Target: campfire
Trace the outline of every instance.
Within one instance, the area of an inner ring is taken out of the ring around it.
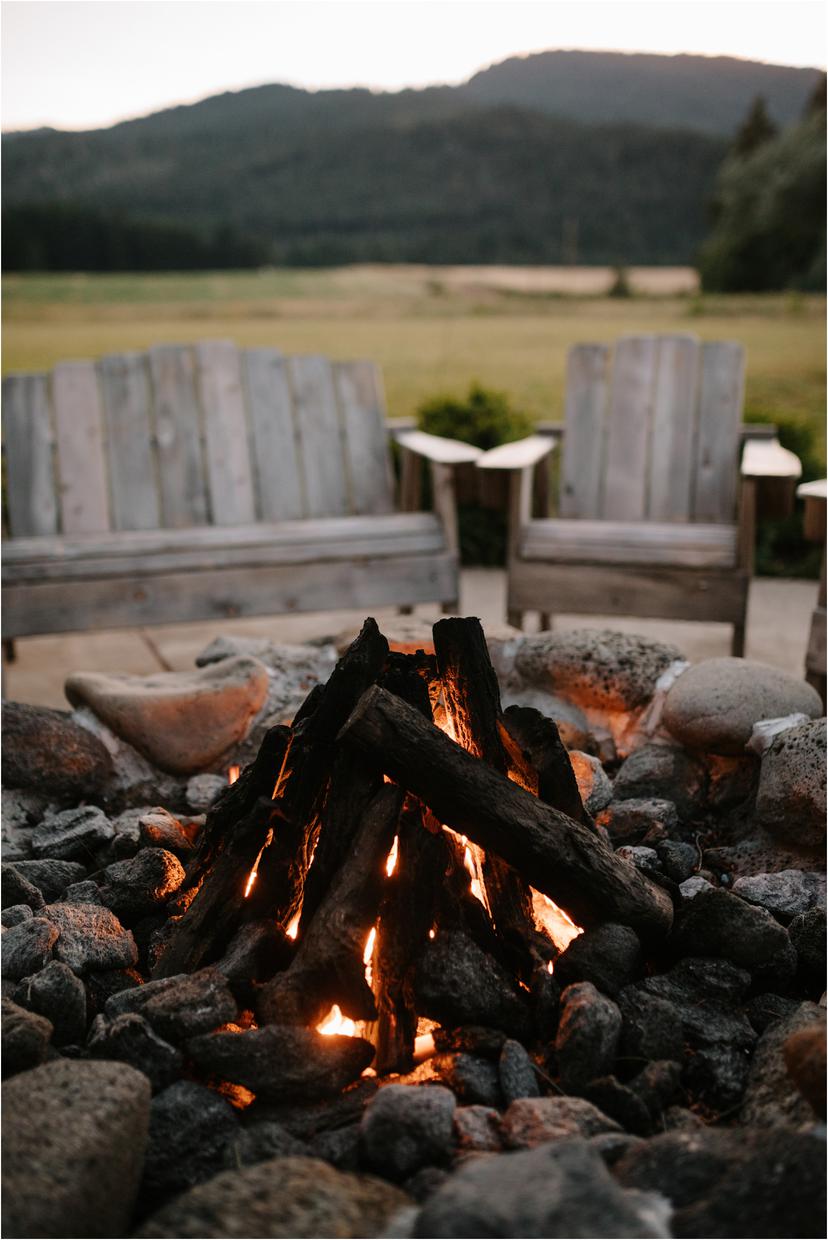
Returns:
[[[153,979],[179,976],[240,952],[250,961],[248,1027],[299,1026],[330,1037],[360,1039],[376,1074],[406,1073],[433,1048],[432,1029],[468,1024],[476,1009],[485,1025],[492,975],[512,986],[512,1011],[507,1021],[516,1033],[529,1029],[543,1008],[556,958],[583,929],[609,922],[630,926],[645,940],[656,941],[670,931],[673,904],[668,891],[614,852],[585,811],[569,758],[553,721],[530,707],[501,708],[498,683],[478,620],[451,618],[433,626],[433,651],[394,652],[370,618],[325,684],[314,688],[290,725],[270,729],[253,764],[230,770],[228,786],[211,810],[154,955]]]

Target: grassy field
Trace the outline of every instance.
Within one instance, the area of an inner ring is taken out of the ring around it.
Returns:
[[[411,415],[422,400],[441,392],[464,393],[472,379],[502,390],[535,418],[561,417],[566,350],[575,341],[610,340],[625,332],[692,331],[704,338],[732,338],[744,342],[748,353],[747,416],[807,425],[820,467],[825,468],[825,298],[792,295],[704,297],[694,291],[690,273],[630,273],[636,296],[624,299],[583,291],[603,286],[589,274],[546,269],[365,267],[328,270],[132,276],[11,276],[3,279],[3,372],[44,369],[59,360],[141,348],[160,342],[226,336],[245,346],[274,345],[287,352],[321,352],[340,358],[367,356],[383,368],[390,414]]]

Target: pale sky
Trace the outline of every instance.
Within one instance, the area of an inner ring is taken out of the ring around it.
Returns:
[[[363,86],[389,90],[463,81],[480,68],[512,55],[558,48],[728,55],[789,65],[826,66],[826,6],[823,0],[2,0],[2,128],[11,129],[48,125],[69,129],[95,128],[223,91],[278,81],[308,88]]]

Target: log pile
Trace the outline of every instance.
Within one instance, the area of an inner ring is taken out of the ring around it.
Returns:
[[[192,972],[267,934],[269,967],[252,980],[258,1023],[315,1027],[335,1008],[374,1041],[377,1072],[407,1071],[413,1063],[418,1020],[416,968],[432,941],[468,943],[490,956],[526,996],[527,1012],[543,1001],[543,985],[559,948],[535,911],[543,896],[584,929],[608,921],[631,926],[641,938],[656,941],[670,932],[673,908],[670,893],[612,852],[584,810],[569,760],[554,723],[529,707],[504,710],[479,621],[454,618],[434,625],[434,655],[394,653],[370,618],[327,682],[313,690],[291,725],[270,730],[256,759],[216,802],[207,819],[154,967],[154,979]]]

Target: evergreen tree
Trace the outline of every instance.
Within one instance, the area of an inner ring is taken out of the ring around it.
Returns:
[[[736,134],[733,146],[733,153],[739,157],[744,157],[749,155],[776,136],[777,130],[767,111],[765,100],[761,95],[756,95],[746,116]]]

